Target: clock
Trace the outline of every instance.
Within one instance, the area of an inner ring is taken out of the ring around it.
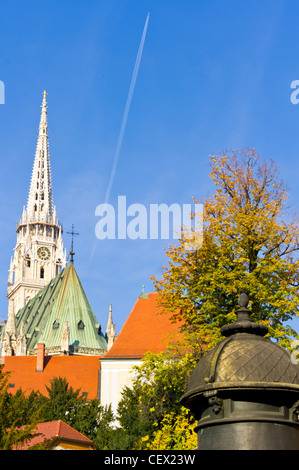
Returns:
[[[48,260],[50,256],[50,252],[48,248],[44,247],[40,247],[39,249],[38,247],[37,253],[38,257],[43,260]]]

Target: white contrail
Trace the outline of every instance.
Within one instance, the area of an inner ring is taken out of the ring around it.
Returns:
[[[132,77],[128,95],[126,104],[124,112],[119,136],[116,149],[113,165],[108,186],[105,198],[105,203],[107,203],[110,195],[111,189],[115,175],[117,164],[121,148],[124,134],[128,117],[130,107],[137,77],[142,55],[147,29],[149,18],[149,13],[148,13],[143,31],[135,64]]]
[[[148,12],[142,35],[136,59],[129,90],[125,108],[122,121],[120,132],[118,139],[111,173],[108,186],[105,197],[105,202],[107,205],[109,198],[110,194],[116,171],[117,164],[122,144],[124,134],[128,117],[130,107],[137,77],[142,55],[148,25],[149,19],[149,14]],[[93,256],[96,248],[97,239],[96,239],[91,253],[90,260]]]

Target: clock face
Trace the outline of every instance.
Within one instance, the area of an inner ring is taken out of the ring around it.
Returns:
[[[50,256],[50,252],[48,248],[44,247],[40,247],[37,252],[38,257],[43,260],[48,260]]]

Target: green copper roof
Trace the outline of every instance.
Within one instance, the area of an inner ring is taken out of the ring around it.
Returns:
[[[96,350],[107,350],[107,343],[93,312],[73,264],[70,264],[62,270],[60,274],[56,277],[22,308],[16,315],[16,326],[19,331],[23,322],[24,322],[27,346],[27,350],[34,349],[37,343],[44,343],[47,348],[55,349],[60,347],[64,324],[67,320],[70,333],[70,345],[80,351],[85,350],[85,353],[96,353]]]

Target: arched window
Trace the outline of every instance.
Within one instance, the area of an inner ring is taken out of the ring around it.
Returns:
[[[35,204],[34,206],[34,210],[36,213],[37,209],[37,204]]]
[[[43,279],[44,279],[44,269],[42,266],[40,269],[40,278]]]
[[[85,326],[82,320],[81,319],[78,323],[78,329],[84,329]]]
[[[31,261],[29,255],[26,255],[25,260],[25,265],[26,267],[30,267],[31,265]]]

